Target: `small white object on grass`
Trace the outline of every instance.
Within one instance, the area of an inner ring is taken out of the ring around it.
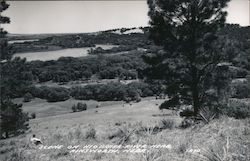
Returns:
[[[190,153],[200,153],[202,151],[199,149],[188,149],[187,152]]]
[[[35,136],[34,134],[30,140],[33,144],[37,145],[42,144],[42,143],[41,139],[35,137]]]

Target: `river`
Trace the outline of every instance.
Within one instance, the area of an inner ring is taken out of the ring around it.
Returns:
[[[88,56],[88,50],[92,48],[90,47],[85,47],[81,48],[74,48],[64,49],[53,51],[32,52],[20,53],[15,53],[13,57],[27,58],[25,59],[28,61],[32,61],[36,60],[45,61],[52,60],[56,60],[61,57],[81,57]],[[114,47],[118,47],[115,45],[101,44],[99,44],[95,46],[98,47],[100,47],[104,49],[110,49]]]

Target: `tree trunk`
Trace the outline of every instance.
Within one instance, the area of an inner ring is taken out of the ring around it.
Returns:
[[[7,131],[5,131],[5,138],[9,138],[9,132]]]
[[[197,116],[200,108],[199,95],[197,87],[197,85],[195,85],[195,86],[192,92],[194,93],[192,93],[193,99],[193,105],[194,111],[194,115]]]
[[[192,99],[193,103],[194,115],[197,116],[200,109],[199,91],[198,86],[199,82],[198,78],[198,74],[197,71],[198,73],[197,67],[196,69],[193,65],[192,68],[192,83],[191,87],[192,93]]]

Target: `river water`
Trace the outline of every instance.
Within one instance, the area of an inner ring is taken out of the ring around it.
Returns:
[[[64,49],[53,51],[32,52],[22,53],[15,53],[13,57],[27,58],[25,59],[28,61],[32,61],[36,60],[45,61],[52,60],[56,60],[61,57],[81,57],[88,56],[88,50],[92,48],[90,47],[85,47],[81,48],[74,48]],[[98,47],[100,47],[104,49],[110,49],[117,46],[115,45],[101,44],[99,44],[95,46]]]

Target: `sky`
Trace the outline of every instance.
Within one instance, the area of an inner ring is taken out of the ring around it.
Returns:
[[[134,27],[147,26],[149,19],[147,15],[148,9],[147,2],[142,0],[140,1],[95,1],[90,1],[7,1],[10,5],[9,9],[2,14],[11,18],[11,23],[3,26],[9,33],[20,33],[24,34],[41,33],[72,33],[93,32],[124,27]],[[242,26],[249,26],[250,17],[250,0],[231,0],[227,9],[228,13],[227,22],[240,24]]]

